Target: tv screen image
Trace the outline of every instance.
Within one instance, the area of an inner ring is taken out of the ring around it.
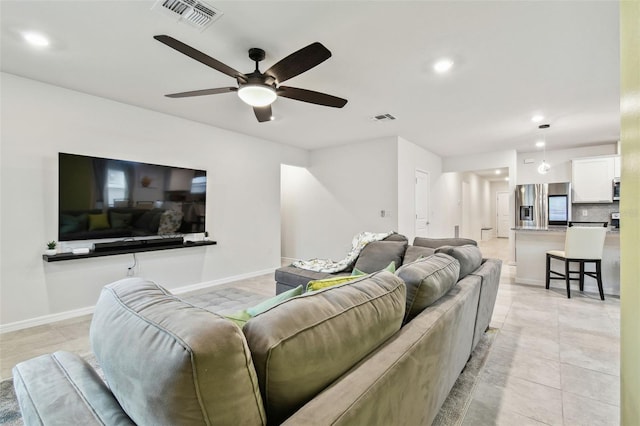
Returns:
[[[59,153],[59,204],[58,241],[64,241],[161,236],[205,232],[206,192],[206,171],[161,165],[64,153]]]

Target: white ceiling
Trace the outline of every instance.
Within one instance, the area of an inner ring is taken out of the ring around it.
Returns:
[[[266,139],[309,149],[398,135],[443,157],[501,150],[535,151],[537,125],[529,120],[534,113],[541,113],[552,126],[546,133],[547,150],[612,142],[619,140],[619,15],[617,1],[442,1],[286,1],[207,1],[225,14],[203,32],[150,10],[155,1],[1,1],[1,67],[2,71]],[[275,122],[257,123],[252,110],[233,93],[184,99],[166,99],[163,94],[235,85],[234,80],[179,53],[151,38],[158,34],[168,34],[243,72],[254,70],[246,51],[251,47],[262,47],[268,56],[260,65],[263,71],[287,55],[317,40],[332,52],[333,57],[304,74],[287,81],[286,85],[328,93],[350,100],[343,109],[328,108],[281,98],[273,104]],[[38,50],[23,43],[20,32],[33,29],[52,37],[52,46]],[[443,56],[454,58],[455,66],[448,75],[435,75],[430,68],[434,60]],[[370,116],[389,112],[398,118],[390,122],[372,122]]]

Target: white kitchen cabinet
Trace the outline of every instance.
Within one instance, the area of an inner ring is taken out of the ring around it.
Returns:
[[[597,157],[576,159],[572,161],[572,199],[573,203],[613,203],[613,197],[612,184],[614,176],[614,156],[608,156],[606,157]]]
[[[618,155],[612,158],[614,158],[614,177],[616,178],[620,178],[621,176],[621,157]]]

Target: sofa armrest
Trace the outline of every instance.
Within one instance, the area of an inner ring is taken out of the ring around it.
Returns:
[[[124,412],[104,382],[83,358],[71,353],[59,351],[55,353],[41,356],[18,364],[13,368],[14,386],[25,425],[63,424],[90,425],[135,425]]]
[[[475,330],[474,334],[472,351],[474,349],[485,331],[490,325],[498,290],[501,272],[502,262],[500,259],[483,259],[481,266],[469,274],[469,276],[477,276],[481,278],[481,287],[477,313]]]

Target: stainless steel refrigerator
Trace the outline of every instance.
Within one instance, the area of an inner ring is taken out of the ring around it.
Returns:
[[[561,182],[563,183],[533,184],[517,185],[515,195],[515,227],[521,227],[545,228],[551,225],[566,225],[571,219],[571,186],[569,182]]]

